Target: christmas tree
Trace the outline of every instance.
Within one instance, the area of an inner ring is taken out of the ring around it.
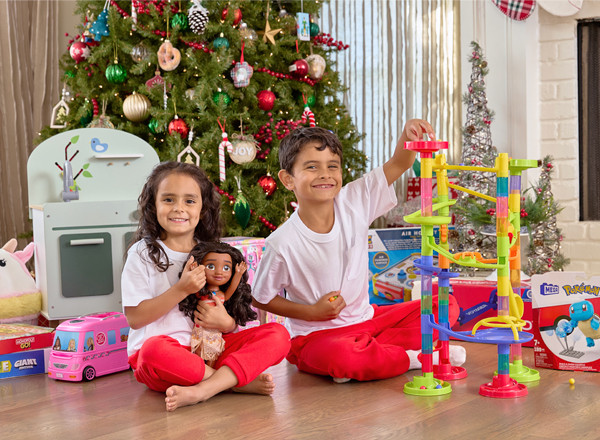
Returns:
[[[562,254],[560,242],[563,238],[561,232],[556,223],[556,216],[562,209],[554,199],[551,187],[551,175],[553,171],[552,156],[547,156],[542,160],[540,177],[536,185],[529,188],[526,192],[533,192],[533,196],[524,200],[522,214],[525,218],[523,223],[527,227],[529,235],[528,260],[524,270],[531,275],[544,273],[550,271],[562,271],[570,261]]]
[[[472,66],[472,71],[468,90],[463,97],[463,101],[467,106],[466,122],[463,131],[463,141],[462,164],[470,166],[487,167],[494,167],[497,154],[497,150],[492,144],[490,126],[493,119],[493,113],[487,106],[484,77],[488,74],[488,66],[478,42],[471,42],[472,52],[469,60]],[[455,233],[452,239],[452,246],[458,251],[479,251],[485,256],[493,256],[496,252],[496,243],[494,234],[490,235],[483,235],[483,226],[472,218],[482,212],[487,213],[496,207],[491,202],[478,198],[466,193],[461,192],[456,204]],[[475,171],[462,171],[459,176],[459,186],[487,195],[494,197],[496,192],[496,186],[495,173]]]
[[[205,169],[223,196],[223,218],[228,236],[266,236],[292,214],[294,195],[283,187],[276,177],[279,167],[277,153],[280,140],[298,125],[318,125],[334,132],[343,144],[345,183],[359,176],[365,171],[366,156],[356,148],[361,138],[338,97],[345,89],[332,67],[331,52],[349,47],[326,33],[321,33],[318,25],[319,1],[311,0],[278,2],[262,1],[191,1],[144,0],[104,2],[77,0],[77,12],[82,16],[80,34],[72,40],[61,60],[65,86],[62,99],[53,111],[51,124],[41,131],[39,142],[61,131],[84,127],[106,127],[127,131],[145,140],[156,149],[161,160],[176,160],[192,162]]]

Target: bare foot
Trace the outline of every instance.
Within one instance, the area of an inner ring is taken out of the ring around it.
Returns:
[[[255,380],[242,387],[235,387],[231,389],[236,392],[257,394],[266,395],[270,395],[274,392],[275,386],[272,375],[267,373],[260,374]]]
[[[174,385],[170,387],[166,390],[166,395],[165,399],[167,411],[173,411],[178,408],[181,407],[195,404],[208,399],[212,396],[205,396],[202,392],[202,387],[198,387],[199,384],[194,386],[186,387]]]

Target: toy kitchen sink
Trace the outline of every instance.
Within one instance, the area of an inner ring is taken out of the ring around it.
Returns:
[[[137,226],[137,199],[148,175],[159,160],[155,150],[146,142],[132,134],[117,130],[100,128],[69,130],[49,138],[34,149],[29,158],[27,167],[30,216],[33,222],[33,233],[36,246],[35,259],[36,284],[43,296],[42,315],[49,320],[60,320],[98,312],[122,311],[120,284],[120,278],[126,252]]]

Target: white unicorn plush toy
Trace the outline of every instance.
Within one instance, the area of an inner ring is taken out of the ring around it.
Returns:
[[[42,296],[25,264],[32,257],[34,250],[34,243],[30,243],[21,251],[15,251],[17,244],[17,240],[11,238],[0,250],[0,323],[21,323],[36,324],[42,305]]]

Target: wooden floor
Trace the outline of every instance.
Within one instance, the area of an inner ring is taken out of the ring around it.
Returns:
[[[329,379],[301,373],[285,361],[269,370],[275,377],[277,389],[271,397],[224,393],[204,403],[166,413],[163,395],[149,390],[137,383],[129,371],[101,377],[87,383],[58,382],[41,375],[0,380],[0,439],[171,439],[318,439],[491,439],[598,439],[600,412],[600,374],[571,372],[540,369],[541,381],[529,387],[529,396],[512,399],[495,399],[478,395],[479,385],[490,381],[496,366],[496,346],[460,343],[467,348],[467,378],[453,383],[452,393],[442,397],[415,397],[403,393],[403,385],[412,379],[414,371],[390,380],[336,384]],[[533,366],[532,348],[523,348],[525,365]],[[575,378],[575,385],[570,387],[569,378]]]

